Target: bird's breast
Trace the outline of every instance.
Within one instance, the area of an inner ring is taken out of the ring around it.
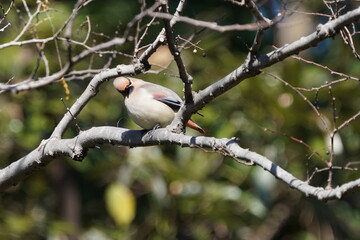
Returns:
[[[125,105],[128,111],[129,115],[136,124],[145,129],[152,129],[155,125],[160,124],[161,127],[165,127],[170,124],[174,117],[175,113],[172,109],[165,104],[156,100],[149,94],[145,92],[136,94],[134,92],[127,97],[129,98],[125,98]]]

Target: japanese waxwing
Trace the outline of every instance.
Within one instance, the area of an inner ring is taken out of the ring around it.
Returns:
[[[171,123],[175,116],[176,112],[180,109],[182,102],[181,98],[173,91],[165,87],[139,79],[127,77],[119,77],[114,80],[113,85],[124,97],[125,105],[130,116],[135,123],[146,130],[153,129],[156,125],[160,125],[161,127],[165,127]],[[190,128],[194,129],[203,134],[206,132],[199,126],[191,120],[186,123]]]

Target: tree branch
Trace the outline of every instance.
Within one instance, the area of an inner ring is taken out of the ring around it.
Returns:
[[[88,48],[77,55],[71,58],[71,63],[66,63],[61,70],[49,76],[39,78],[35,81],[31,78],[15,84],[4,84],[0,83],[0,93],[5,92],[13,92],[17,93],[23,91],[39,88],[47,85],[58,80],[63,76],[70,71],[73,66],[80,61],[90,55],[99,51],[115,46],[121,45],[125,43],[125,39],[121,38],[114,38],[106,42],[101,43],[93,47],[85,47]],[[80,44],[84,46],[84,44]]]
[[[0,171],[0,192],[15,184],[40,167],[49,163],[52,159],[67,156],[77,161],[83,160],[89,149],[102,144],[109,144],[133,147],[149,146],[156,145],[178,145],[183,147],[200,148],[207,148],[217,152],[223,155],[253,163],[261,167],[291,187],[309,196],[313,196],[320,200],[340,199],[346,193],[360,187],[360,178],[342,185],[334,189],[325,189],[321,187],[315,187],[297,178],[264,156],[243,148],[238,144],[238,140],[234,138],[230,139],[226,138],[219,139],[217,138],[200,136],[196,137],[173,133],[165,129],[160,129],[152,130],[147,132],[139,130],[130,130],[121,128],[105,126],[107,127],[94,127],[88,130],[82,132],[77,136],[71,139],[58,139],[52,138],[40,144],[38,148],[34,150],[26,156],[16,161]]]
[[[290,186],[309,196],[313,196],[319,199],[327,199],[341,198],[345,193],[360,187],[360,178],[333,189],[325,189],[321,187],[315,187],[297,178],[272,162],[264,156],[240,147],[236,139],[204,137],[196,137],[173,133],[165,129],[158,129],[147,132],[130,130],[112,127],[95,127],[79,133],[74,139],[61,139],[73,118],[77,116],[83,108],[96,94],[101,84],[108,79],[123,75],[135,75],[148,70],[147,59],[162,43],[165,32],[164,28],[155,40],[140,57],[138,61],[132,65],[120,65],[115,68],[106,70],[95,75],[83,93],[62,118],[49,139],[42,141],[38,148],[0,171],[0,190],[3,190],[15,184],[41,166],[45,165],[55,158],[62,156],[68,156],[76,160],[81,160],[85,157],[88,150],[96,145],[108,143],[133,147],[155,145],[180,145],[184,147],[209,148],[225,156],[229,156],[235,159],[242,159],[248,162],[253,163],[261,167]],[[323,40],[334,36],[345,26],[360,19],[360,7],[322,25],[319,25],[315,32],[292,43],[263,55],[255,55],[253,59],[249,59],[228,75],[196,94],[194,98],[194,105],[190,107],[186,105],[182,106],[177,116],[184,116],[199,110],[212,100],[238,84],[245,79],[258,75],[261,69],[265,68],[281,61],[292,55],[314,46]],[[53,78],[63,76],[69,70],[69,66],[50,76]],[[170,22],[170,29],[179,18],[176,14]],[[92,51],[85,50],[82,55],[76,56],[81,59]],[[184,1],[180,1],[179,5],[181,11]],[[43,78],[48,80],[51,78]]]
[[[315,46],[323,40],[334,36],[345,26],[360,19],[360,7],[343,15],[323,25],[319,24],[315,32],[296,41],[266,54],[257,56],[257,58],[246,62],[223,78],[217,81],[195,95],[193,113],[200,109],[213,99],[227,91],[238,84],[245,79],[258,75],[261,69],[268,67],[277,63],[292,55],[300,53],[302,51]]]
[[[273,19],[265,22],[266,21],[260,21],[259,23],[239,24],[226,25],[222,26],[215,22],[211,22],[200,20],[193,19],[185,16],[180,16],[176,18],[177,22],[182,22],[187,23],[193,26],[195,26],[207,28],[216,31],[220,32],[235,31],[242,31],[246,30],[249,31],[256,30],[260,28],[266,29],[267,28],[281,20],[283,16],[279,15]],[[148,16],[160,18],[165,19],[172,19],[173,15],[166,13],[153,12],[149,11],[148,13],[147,11]]]

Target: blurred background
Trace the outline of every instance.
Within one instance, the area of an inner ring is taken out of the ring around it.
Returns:
[[[104,145],[91,150],[82,163],[66,158],[58,159],[0,195],[0,239],[229,239],[360,239],[360,192],[352,193],[340,200],[323,202],[307,197],[279,181],[259,167],[244,166],[232,159],[207,150],[182,148],[178,146],[160,146],[137,148]],[[245,81],[207,105],[201,112],[205,117],[194,115],[193,119],[207,131],[206,135],[222,138],[238,137],[240,145],[265,156],[302,180],[308,179],[315,170],[327,167],[308,147],[292,140],[289,136],[302,140],[316,150],[322,158],[328,159],[329,143],[324,127],[312,108],[294,90],[268,75],[263,74]],[[44,87],[16,94],[7,92],[0,94],[0,166],[4,167],[24,156],[37,147],[43,138],[48,138],[67,109],[60,100],[66,96],[63,85],[59,82]],[[256,32],[250,31],[220,33],[180,23],[175,27],[175,34],[185,38],[196,33],[192,41],[181,53],[188,71],[194,78],[193,90],[198,91],[220,79],[243,63]],[[298,8],[277,25],[266,31],[261,53],[268,52],[314,31],[317,25],[328,21],[327,17],[304,12],[331,14],[322,1],[257,1],[264,15],[272,19],[286,6],[289,10],[299,4]],[[73,38],[82,42],[88,30],[82,27],[88,15],[91,23],[89,46],[122,35],[129,21],[140,12],[140,4],[133,0],[92,1],[80,11],[73,25]],[[319,110],[331,126],[338,126],[359,111],[360,96],[358,80],[347,80],[328,88],[302,92]],[[140,130],[129,118],[124,108],[122,96],[115,91],[110,80],[102,86],[97,96],[90,101],[76,119],[82,131],[96,126],[117,126]],[[264,70],[281,78],[296,87],[311,89],[342,78],[320,67],[291,58]],[[338,36],[301,53],[301,57],[327,66],[333,70],[357,77],[360,72],[360,64]],[[188,1],[184,15],[200,20],[217,21],[220,25],[253,22],[252,16],[246,8],[234,5],[229,1],[197,1]],[[0,49],[0,81],[15,83],[27,79],[33,72],[40,54],[34,45]],[[47,12],[41,13],[23,39],[50,37],[59,28],[71,13],[75,0],[46,2]],[[360,155],[360,123],[355,119],[336,136],[334,165],[355,167]],[[130,41],[124,45],[110,50],[118,52],[96,54],[75,65],[74,70],[88,69],[90,60],[94,69],[103,67],[109,57],[113,58],[111,66],[131,63],[134,44]],[[0,34],[0,45],[14,39],[28,19],[21,0],[15,0],[15,6],[0,27],[9,21],[12,25]],[[182,96],[182,83],[177,77],[177,66],[171,63],[167,69],[157,74],[143,74],[137,77],[169,87]],[[58,48],[53,41],[45,49],[51,72],[56,72],[61,66],[57,56],[66,61],[66,48],[62,42],[58,42]],[[68,107],[79,97],[91,78],[68,81],[70,96],[65,102]],[[332,186],[336,186],[360,177],[359,170],[334,170]],[[159,19],[149,30],[142,45],[151,44],[163,25]],[[312,185],[323,187],[327,185],[328,171],[315,173],[311,181]],[[63,136],[70,139],[79,133],[74,123]],[[45,69],[41,64],[33,77],[43,76]],[[358,6],[347,0],[345,11]],[[37,6],[35,1],[27,1],[32,12]],[[177,1],[170,1],[170,12],[174,11]],[[11,1],[2,1],[2,9],[7,9]],[[79,46],[73,46],[74,53],[84,50]],[[187,134],[198,135],[194,131],[188,130]],[[145,18],[143,25],[151,19]],[[147,1],[149,7],[154,1]]]

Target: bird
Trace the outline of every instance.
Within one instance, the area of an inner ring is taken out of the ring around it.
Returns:
[[[138,125],[147,130],[155,129],[157,126],[166,127],[171,123],[175,116],[176,112],[180,109],[182,102],[181,98],[173,91],[160,85],[144,81],[140,79],[122,76],[114,79],[113,84],[116,90],[123,95],[125,106],[131,119]],[[189,120],[187,126],[203,134],[207,133],[201,127],[191,120]]]

